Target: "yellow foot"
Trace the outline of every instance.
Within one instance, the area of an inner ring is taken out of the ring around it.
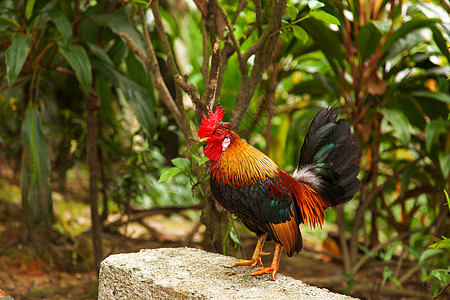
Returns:
[[[255,272],[251,274],[254,276],[256,276],[266,274],[271,274],[272,276],[271,280],[275,281],[276,279],[275,275],[278,270],[278,269],[271,266],[272,267],[266,267],[260,268]]]

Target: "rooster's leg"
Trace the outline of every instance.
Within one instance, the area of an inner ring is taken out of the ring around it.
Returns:
[[[280,243],[276,243],[276,245],[273,258],[272,263],[270,267],[260,268],[255,272],[251,275],[273,274],[272,275],[272,280],[276,280],[275,275],[275,274],[278,270],[281,254],[283,247]]]
[[[232,266],[250,265],[252,268],[259,264],[259,265],[263,266],[261,259],[261,256],[271,254],[262,251],[263,246],[265,241],[267,237],[267,233],[264,233],[266,234],[259,236],[257,244],[251,260],[240,260]]]

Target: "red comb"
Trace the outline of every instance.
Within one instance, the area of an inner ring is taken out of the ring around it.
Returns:
[[[220,104],[219,104],[216,109],[214,113],[212,111],[211,106],[208,106],[209,112],[207,118],[204,113],[202,119],[200,127],[199,125],[198,135],[200,138],[209,137],[213,132],[216,126],[220,123],[223,118],[225,114],[225,110],[222,108]]]

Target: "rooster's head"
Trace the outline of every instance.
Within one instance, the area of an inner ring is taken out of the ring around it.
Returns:
[[[200,142],[208,141],[208,144],[205,148],[205,153],[208,158],[214,161],[218,160],[223,152],[227,150],[231,142],[232,134],[231,135],[232,128],[230,123],[221,123],[225,113],[225,111],[219,104],[214,113],[210,106],[208,116],[203,115],[202,121],[198,131],[198,135],[201,139]]]

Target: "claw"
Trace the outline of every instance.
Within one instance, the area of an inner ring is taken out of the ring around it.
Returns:
[[[280,258],[281,257],[282,245],[277,243],[275,249],[273,258],[272,263],[270,267],[263,267],[258,269],[258,271],[254,272],[252,275],[256,276],[266,274],[271,274],[272,276],[271,280],[275,281],[276,279],[275,275],[278,270]]]
[[[267,233],[258,238],[258,241],[254,252],[251,260],[240,260],[232,265],[234,266],[238,266],[247,265],[251,266],[251,268],[256,267],[254,266],[259,265],[263,266],[262,259],[261,261],[261,256],[265,255],[269,255],[270,253],[263,252],[262,250],[264,243],[265,240],[267,236]]]
[[[233,266],[237,266],[248,265],[252,268],[259,264],[259,265],[263,266],[261,259],[253,259],[249,260],[240,260],[237,262],[233,264]]]
[[[253,276],[257,276],[265,274],[272,274],[272,280],[275,281],[276,279],[275,275],[278,270],[277,268],[269,267],[262,267],[264,268],[259,268],[257,272],[252,273]]]

